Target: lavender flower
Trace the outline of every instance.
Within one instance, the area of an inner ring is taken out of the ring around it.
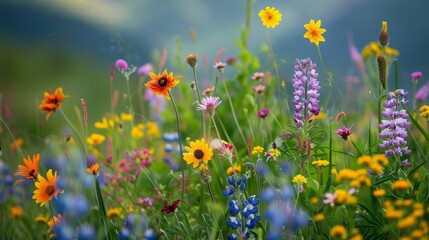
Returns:
[[[257,112],[257,116],[260,118],[264,118],[268,116],[269,114],[269,110],[265,108]]]
[[[152,64],[148,63],[145,64],[140,67],[139,67],[137,71],[139,75],[147,76],[149,73],[149,72],[153,71],[153,69]]]
[[[128,68],[128,64],[125,60],[121,59],[118,59],[115,63],[116,67],[119,69],[123,70],[127,70]]]
[[[339,128],[335,133],[339,135],[342,139],[347,140],[348,140],[348,138],[351,134],[352,133],[350,129],[351,128],[343,127],[341,128]]]
[[[411,73],[411,78],[414,79],[418,80],[418,79],[422,78],[422,72],[419,71]]]
[[[382,112],[383,117],[386,118],[379,126],[381,131],[379,135],[384,140],[379,146],[380,148],[385,149],[385,154],[387,157],[396,155],[397,156],[401,156],[404,154],[408,155],[411,154],[411,150],[409,150],[407,146],[407,142],[405,139],[408,135],[406,128],[410,126],[410,122],[407,121],[408,115],[404,109],[399,110],[400,105],[407,105],[409,101],[405,100],[408,95],[409,94],[402,89],[399,89],[394,92],[389,92],[386,100],[383,104],[386,110]]]
[[[295,106],[294,120],[297,127],[299,128],[303,126],[303,120],[307,121],[312,115],[318,116],[320,110],[318,106],[319,102],[318,98],[320,95],[318,92],[320,89],[319,83],[317,79],[318,74],[315,70],[316,64],[312,63],[311,58],[301,59],[303,60],[296,59],[294,68],[295,72],[294,77],[292,80],[294,89],[295,89],[293,94],[294,96],[292,102]]]
[[[205,111],[211,116],[213,116],[215,114],[215,110],[220,103],[222,102],[219,97],[218,97],[209,96],[202,99],[201,100],[201,104],[198,104],[197,109],[198,110]]]

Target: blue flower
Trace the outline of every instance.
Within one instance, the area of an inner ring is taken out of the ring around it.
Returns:
[[[250,214],[247,218],[247,220],[245,224],[245,226],[249,229],[253,229],[256,225],[256,223],[260,221],[260,216],[256,216],[256,218],[254,214]]]
[[[236,216],[240,211],[241,210],[240,207],[237,203],[238,202],[234,200],[230,200],[229,203],[229,212],[231,216]]]
[[[81,240],[90,240],[95,239],[96,235],[96,233],[92,225],[87,224],[83,224],[85,225],[82,225],[79,231],[78,235],[78,239]]]
[[[225,197],[229,197],[234,194],[234,191],[231,187],[227,186],[226,187],[226,192],[224,189],[222,192]]]
[[[240,222],[238,218],[234,217],[230,217],[230,220],[226,221],[226,225],[230,227],[234,230],[238,228],[240,226]]]

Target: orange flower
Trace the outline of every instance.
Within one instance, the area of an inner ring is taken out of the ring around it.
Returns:
[[[87,172],[92,175],[98,175],[99,173],[99,165],[100,164],[96,163],[94,164],[90,167],[86,169]]]
[[[52,93],[52,91],[44,93],[44,98],[45,98],[42,102],[39,107],[39,109],[45,112],[47,112],[47,118],[46,116],[47,120],[53,112],[57,109],[60,108],[63,98],[67,97],[63,94],[63,90],[61,87],[56,89],[54,93]]]
[[[149,77],[150,76],[152,80],[145,84],[145,86],[150,88],[155,94],[164,96],[166,99],[170,99],[168,92],[180,82],[180,81],[176,80],[182,76],[178,76],[174,77],[173,73],[168,73],[165,69],[162,74],[157,75],[152,72],[149,73]]]
[[[24,179],[20,179],[15,182],[15,184],[17,184],[27,180],[36,179],[38,174],[38,167],[40,159],[40,155],[38,154],[35,155],[34,154],[32,160],[29,155],[26,160],[24,157],[24,162],[25,166],[23,165],[18,165],[18,167],[21,171],[15,173],[15,176],[21,176],[25,177]]]
[[[56,226],[61,223],[64,219],[64,216],[60,214],[57,214],[57,216],[53,216],[53,219],[50,219],[48,223],[49,226],[51,230]]]
[[[63,193],[63,190],[59,189],[57,186],[57,181],[59,177],[57,176],[57,172],[55,171],[53,175],[52,173],[52,169],[49,169],[47,173],[47,179],[43,177],[40,174],[38,177],[38,182],[35,183],[36,188],[37,188],[34,192],[33,199],[35,199],[37,204],[40,203],[42,207],[44,205],[54,197],[56,197],[59,193]]]

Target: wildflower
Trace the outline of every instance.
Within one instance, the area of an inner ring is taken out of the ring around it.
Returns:
[[[144,131],[144,125],[142,124],[138,124],[134,126],[131,131],[131,135],[133,139],[138,139],[143,138],[144,134],[143,129]]]
[[[263,109],[262,109],[257,112],[257,116],[260,118],[264,118],[268,116],[269,114],[269,110],[265,108]]]
[[[409,216],[399,220],[398,224],[398,228],[401,229],[408,229],[414,226],[416,222],[416,220],[414,216]]]
[[[105,141],[105,137],[104,135],[93,133],[95,134],[91,134],[91,136],[87,138],[87,143],[90,145],[99,145]]]
[[[357,160],[358,163],[363,165],[370,166],[372,162],[372,160],[371,156],[367,155],[362,155],[364,156],[359,157]]]
[[[307,177],[306,179],[303,175],[299,174],[295,176],[294,175],[292,182],[293,182],[299,185],[307,184]]]
[[[147,127],[146,133],[147,131],[148,136],[152,137],[156,137],[160,136],[160,131],[156,122],[154,122],[150,121],[146,123],[146,129]]]
[[[362,76],[367,76],[365,67],[362,56],[356,47],[351,37],[348,38],[349,51],[351,59],[356,65],[358,68]]]
[[[336,118],[336,122],[340,122],[341,119],[345,116],[345,112],[341,111],[343,112],[338,113]]]
[[[373,161],[384,166],[388,164],[388,160],[384,154],[375,154],[372,158]]]
[[[36,201],[36,203],[40,203],[42,207],[43,206],[54,197],[56,198],[59,193],[63,193],[63,190],[59,189],[58,185],[57,187],[57,182],[59,178],[56,171],[52,174],[52,169],[49,169],[47,173],[47,178],[42,177],[44,176],[38,175],[38,182],[34,182],[37,189],[32,193],[34,193],[33,197]]]
[[[428,81],[416,92],[415,96],[414,96],[417,101],[422,102],[426,100],[429,94],[429,81]]]
[[[13,206],[10,210],[10,216],[14,218],[18,218],[23,216],[24,212],[23,208],[19,206]]]
[[[209,95],[214,92],[215,87],[210,87],[212,88],[207,88],[202,91],[202,94],[205,95]]]
[[[230,176],[234,174],[235,173],[237,174],[241,172],[241,166],[236,164],[234,164],[234,167],[229,167],[226,172],[227,172],[227,175]]]
[[[48,222],[48,224],[51,230],[52,230],[57,226],[64,221],[64,216],[61,214],[57,214],[57,216],[53,216],[53,219],[50,219]]]
[[[15,182],[15,184],[17,184],[27,180],[36,180],[38,173],[38,167],[40,159],[40,156],[41,155],[37,154],[33,156],[32,160],[29,155],[26,160],[24,157],[24,162],[25,166],[23,165],[18,165],[18,167],[21,171],[22,172],[17,172],[16,171],[15,176],[20,176],[25,177],[24,179],[20,179]]]
[[[317,222],[321,222],[326,219],[325,218],[325,217],[323,213],[318,213],[320,214],[316,214],[313,218],[314,221]]]
[[[167,201],[168,200],[164,200],[164,206],[161,210],[161,212],[165,212],[165,213],[169,214],[173,212],[175,212],[175,211],[177,208],[180,202],[180,200],[175,200],[170,206]]]
[[[339,135],[340,137],[346,141],[348,140],[348,138],[352,133],[350,129],[351,128],[344,127],[339,129],[335,132],[335,133]]]
[[[133,119],[133,115],[131,114],[121,113],[121,119],[124,121],[132,121]]]
[[[368,59],[370,57],[375,57],[379,56],[382,52],[382,49],[380,45],[376,42],[370,42],[369,44],[364,47],[361,53],[362,56],[364,60]],[[390,47],[386,46],[384,49],[384,54],[389,57],[396,57],[399,55],[399,51]]]
[[[190,54],[186,57],[186,61],[191,68],[195,68],[198,62],[197,57],[196,55]]]
[[[54,93],[50,92],[52,91],[46,92],[44,94],[44,99],[40,105],[39,104],[39,109],[47,113],[46,119],[48,119],[52,113],[56,110],[61,107],[62,100],[66,97],[63,93],[63,89],[61,87],[56,89]]]
[[[50,218],[49,214],[44,215],[40,214],[39,213],[35,219],[35,222],[38,223],[48,224]]]
[[[107,213],[107,217],[111,218],[116,217],[121,217],[122,212],[122,208],[118,207],[119,208],[109,208],[108,212]]]
[[[408,95],[408,93],[401,89],[394,92],[389,92],[386,100],[383,105],[384,105],[385,109],[382,113],[383,117],[388,120],[383,120],[379,127],[381,131],[379,136],[384,139],[382,143],[378,145],[380,148],[385,149],[385,153],[386,157],[395,156],[393,155],[400,156],[404,154],[408,155],[411,154],[411,150],[409,150],[407,146],[407,142],[405,139],[408,135],[406,128],[410,126],[410,122],[407,121],[408,115],[404,109],[399,110],[400,105],[406,105],[409,103],[405,99]]]
[[[112,128],[114,125],[114,121],[112,120],[107,120],[107,118],[103,117],[101,121],[99,122],[95,122],[95,125],[94,123],[95,128],[100,129],[105,129]]]
[[[377,62],[379,75],[379,79],[381,86],[382,84],[383,89],[386,89],[387,79],[387,63],[385,58],[384,55],[379,55],[377,58]]]
[[[146,76],[150,73],[149,72],[153,71],[153,69],[152,64],[148,63],[146,64],[145,64],[138,68],[137,73],[140,75]]]
[[[86,169],[87,172],[92,175],[98,175],[99,173],[99,167],[100,167],[98,163],[96,163],[94,164],[90,167]]]
[[[329,161],[325,160],[316,160],[318,161],[314,161],[313,160],[312,165],[319,167],[325,167],[329,166]]]
[[[409,159],[406,159],[401,162],[402,166],[407,167],[408,168],[412,166],[412,163],[407,160]]]
[[[225,69],[226,64],[222,62],[217,62],[212,66],[215,68],[220,72],[223,72],[224,67]]]
[[[262,22],[263,26],[265,26],[268,28],[275,28],[279,23],[282,19],[282,14],[276,8],[267,6],[265,9],[266,10],[260,10],[259,14],[258,15],[260,18]]]
[[[254,92],[254,93],[259,94],[260,94],[264,92],[266,87],[263,85],[256,85],[258,86],[253,86],[252,88]]]
[[[376,197],[381,197],[385,195],[386,194],[386,190],[382,189],[377,189],[373,191],[373,196]]]
[[[9,149],[12,151],[14,151],[18,149],[24,144],[24,140],[20,137],[16,139],[15,138],[14,142],[13,142],[9,145]]]
[[[253,73],[253,74],[251,78],[252,78],[252,79],[257,81],[261,80],[264,76],[264,73],[260,72],[257,72]]]
[[[311,43],[314,43],[317,47],[319,44],[319,42],[325,42],[325,38],[321,35],[326,32],[326,29],[321,28],[321,20],[318,20],[316,23],[312,18],[309,23],[304,25],[304,26],[307,31],[304,35],[304,38],[308,38],[309,39]]]
[[[267,150],[269,151],[265,153],[265,156],[269,157],[267,159],[267,160],[271,158],[275,158],[274,159],[279,156],[281,155],[280,151],[276,149],[270,148],[272,149]]]
[[[422,112],[418,115],[421,117],[425,118],[427,118],[425,119],[429,121],[429,106],[427,105],[422,105],[424,106],[420,107],[419,111]]]
[[[320,110],[318,106],[319,102],[318,98],[320,95],[318,92],[320,88],[318,80],[317,81],[318,74],[315,70],[316,64],[313,64],[310,58],[302,59],[303,60],[296,59],[294,68],[295,70],[294,78],[292,79],[294,90],[292,103],[295,105],[294,114],[294,120],[297,127],[299,128],[303,126],[303,119],[307,120],[313,115],[317,116],[319,114]]]
[[[138,199],[138,204],[140,204],[146,206],[153,206],[153,199],[147,197],[143,199]]]
[[[205,142],[205,141],[204,137],[200,140],[196,140],[195,142],[191,141],[190,143],[190,147],[186,146],[185,145],[185,149],[189,152],[183,154],[183,157],[187,164],[193,164],[193,168],[197,168],[199,164],[202,160],[206,165],[211,158],[213,154],[213,148],[209,147]]]
[[[379,36],[378,40],[380,44],[383,48],[389,44],[389,36],[387,30],[387,21],[383,21],[382,24],[382,28],[380,33]]]
[[[422,76],[422,72],[419,71],[411,73],[411,78],[414,80],[420,80],[418,79],[422,78],[423,74]]]
[[[198,110],[205,111],[209,114],[208,115],[212,116],[215,114],[215,110],[220,103],[222,102],[219,97],[208,96],[201,99],[201,104],[198,104],[197,109]]]
[[[157,75],[152,72],[149,73],[149,75],[152,80],[145,84],[145,86],[151,89],[154,94],[161,95],[165,97],[166,99],[170,99],[169,94],[168,94],[171,89],[177,85],[180,81],[176,80],[182,76],[177,76],[175,77],[172,72],[168,73],[166,69],[165,69],[162,74]]]
[[[260,146],[255,146],[252,151],[252,155],[254,155],[262,153],[264,150],[265,149]]]
[[[330,235],[335,238],[346,239],[347,237],[347,231],[345,227],[341,225],[336,225],[333,227],[332,228],[330,232]]]
[[[128,68],[128,64],[125,60],[121,59],[118,59],[115,63],[116,67],[121,70],[127,70]]]
[[[318,112],[320,113],[316,116],[317,115],[311,115],[310,119],[309,117],[307,121],[309,123],[310,123],[315,120],[318,119],[326,119],[327,117],[328,116],[324,113],[322,112]]]
[[[397,190],[405,190],[411,187],[410,183],[409,182],[409,181],[401,179],[394,181],[392,185],[392,189]]]

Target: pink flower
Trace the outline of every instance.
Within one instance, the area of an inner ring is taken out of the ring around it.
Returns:
[[[217,69],[221,72],[222,72],[226,65],[225,63],[221,62],[217,62],[212,66]]]
[[[332,193],[326,193],[325,196],[326,199],[322,202],[324,202],[324,204],[328,204],[332,207],[336,206],[335,205],[335,202],[334,204],[336,197],[337,197],[335,193],[334,194]]]
[[[257,116],[260,118],[264,118],[268,116],[269,114],[269,110],[265,108],[266,109],[263,109],[257,112]]]
[[[425,101],[429,94],[429,81],[428,81],[416,92],[415,97],[415,99],[421,102]]]
[[[357,66],[362,76],[366,76],[366,72],[364,63],[362,57],[362,56],[354,44],[352,37],[349,37],[348,40],[349,50],[351,59]]]
[[[118,59],[115,64],[117,68],[123,70],[127,70],[128,68],[128,64],[125,60],[121,59]]]
[[[347,140],[348,140],[349,134],[350,136],[352,132],[351,132],[350,128],[344,127],[339,129],[335,132],[335,133],[339,135],[342,139]]]
[[[252,75],[252,79],[257,81],[261,80],[264,76],[264,73],[260,72],[256,72]]]
[[[265,90],[265,86],[263,85],[256,85],[258,86],[254,86],[252,87],[253,91],[257,94],[260,94],[264,92]]]
[[[413,79],[417,79],[415,80],[422,78],[422,72],[416,71],[418,72],[414,72],[411,74],[411,78]]]
[[[138,68],[138,71],[137,71],[139,75],[143,75],[146,76],[150,73],[149,72],[153,71],[153,68],[151,64],[150,63],[146,63],[148,64],[145,64]]]
[[[200,101],[203,103],[197,105],[197,110],[206,111],[210,116],[214,115],[215,111],[215,110],[220,103],[222,102],[219,97],[217,97],[209,96],[204,98]]]

